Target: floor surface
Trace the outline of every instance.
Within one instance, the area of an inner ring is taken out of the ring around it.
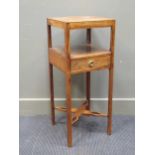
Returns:
[[[106,122],[107,122],[106,118],[98,117],[88,117],[82,116],[78,122],[73,125],[73,148],[68,148],[67,146],[65,117],[61,117],[57,118],[57,124],[54,126],[51,125],[50,118],[49,116],[35,116],[31,117],[20,117],[20,155],[135,155],[135,137],[134,132],[135,128],[134,117],[132,116],[113,116],[113,133],[110,137],[106,133]]]

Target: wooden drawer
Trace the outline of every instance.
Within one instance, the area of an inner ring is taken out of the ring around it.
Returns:
[[[108,68],[109,68],[110,64],[111,53],[109,52],[108,54],[97,56],[92,57],[88,57],[76,59],[72,59],[71,66],[71,70],[72,74],[80,73],[85,72],[87,72],[99,69]]]

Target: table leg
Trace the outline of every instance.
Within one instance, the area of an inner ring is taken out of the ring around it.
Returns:
[[[110,68],[109,71],[109,85],[108,100],[108,123],[107,130],[107,134],[111,135],[112,133],[112,101],[113,87],[113,68]]]
[[[90,72],[87,72],[86,75],[86,96],[88,104],[87,109],[90,110]]]
[[[52,124],[55,125],[55,112],[54,97],[54,86],[53,71],[53,65],[51,64],[49,64],[49,71],[50,85],[50,94],[51,108],[51,116]]]
[[[91,74],[92,73],[88,72],[86,74],[86,96],[88,103],[87,109],[90,110],[90,82]],[[90,28],[86,30],[86,41],[89,46],[91,43],[91,32],[92,32]],[[91,50],[91,46],[86,47],[89,48],[86,50],[90,51]]]
[[[68,147],[72,147],[72,116],[71,109],[72,105],[71,96],[71,76],[72,75],[68,74],[66,76],[66,100],[67,114],[67,135],[68,143]]]

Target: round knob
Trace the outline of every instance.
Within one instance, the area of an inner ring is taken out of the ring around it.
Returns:
[[[94,65],[94,60],[89,60],[88,62],[88,66],[91,67],[95,66]]]

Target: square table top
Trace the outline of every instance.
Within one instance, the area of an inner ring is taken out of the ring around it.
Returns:
[[[67,17],[57,17],[49,18],[49,19],[58,21],[66,23],[83,22],[87,22],[98,21],[113,20],[114,20],[114,19],[102,17],[92,16],[69,16]]]
[[[50,25],[52,25],[58,27],[64,28],[66,24],[70,25],[71,30],[72,29],[81,28],[94,27],[111,26],[115,21],[114,19],[110,18],[101,17],[93,16],[70,16],[66,17],[57,17],[47,18],[49,26]]]

